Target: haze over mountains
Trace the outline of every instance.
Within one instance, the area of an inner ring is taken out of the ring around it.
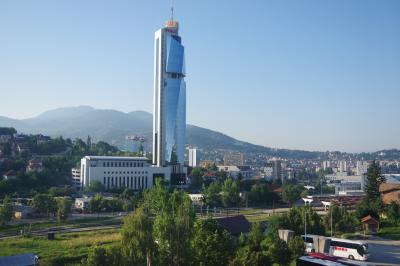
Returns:
[[[29,134],[43,134],[53,136],[62,136],[68,138],[79,138],[86,139],[89,134],[95,142],[102,140],[117,146],[122,149],[126,148],[126,137],[131,135],[144,136],[146,139],[145,148],[150,151],[152,140],[152,114],[144,111],[135,111],[127,113],[114,110],[97,109],[87,106],[79,106],[54,109],[43,113],[33,118],[19,120],[6,117],[0,115],[0,126],[13,127],[19,132]],[[279,149],[274,149],[237,140],[224,134],[208,129],[191,125],[187,125],[187,143],[191,146],[197,147],[208,151],[223,150],[229,150],[255,154],[262,154],[272,156],[277,156],[291,158],[313,158],[322,157],[327,153],[295,150]]]

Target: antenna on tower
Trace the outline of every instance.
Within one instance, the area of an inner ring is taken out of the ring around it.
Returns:
[[[173,21],[174,9],[174,2],[175,1],[171,0],[171,21]]]

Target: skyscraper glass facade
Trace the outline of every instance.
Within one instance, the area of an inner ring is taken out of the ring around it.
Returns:
[[[184,47],[181,42],[181,38],[178,34],[178,22],[174,21],[168,21],[165,27],[155,32],[154,95],[153,142],[153,164],[161,166],[171,163],[175,163],[184,164],[184,159],[186,128],[186,84],[184,80],[185,74],[185,64]]]

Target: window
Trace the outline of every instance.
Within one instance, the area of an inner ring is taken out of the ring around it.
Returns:
[[[145,188],[148,188],[148,178],[145,178]]]
[[[109,161],[108,163],[107,161],[107,167],[111,166],[110,165]]]
[[[106,177],[103,177],[103,185],[106,185]]]
[[[106,165],[105,161],[104,163],[103,161],[103,167],[107,166]]]
[[[136,167],[136,161],[134,164],[134,167]]]
[[[132,162],[130,162],[130,167],[132,167]]]

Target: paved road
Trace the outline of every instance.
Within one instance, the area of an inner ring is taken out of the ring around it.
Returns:
[[[388,240],[377,237],[374,237],[368,240],[362,240],[363,242],[367,242],[369,246],[370,256],[369,260],[365,262],[355,261],[345,259],[340,261],[348,262],[353,265],[368,266],[391,266],[400,265],[400,241],[396,241]]]
[[[369,250],[371,255],[370,259],[368,263],[370,265],[388,266],[389,265],[400,265],[400,241],[396,241],[383,239],[378,237],[374,237],[369,240],[365,240],[369,245]]]

